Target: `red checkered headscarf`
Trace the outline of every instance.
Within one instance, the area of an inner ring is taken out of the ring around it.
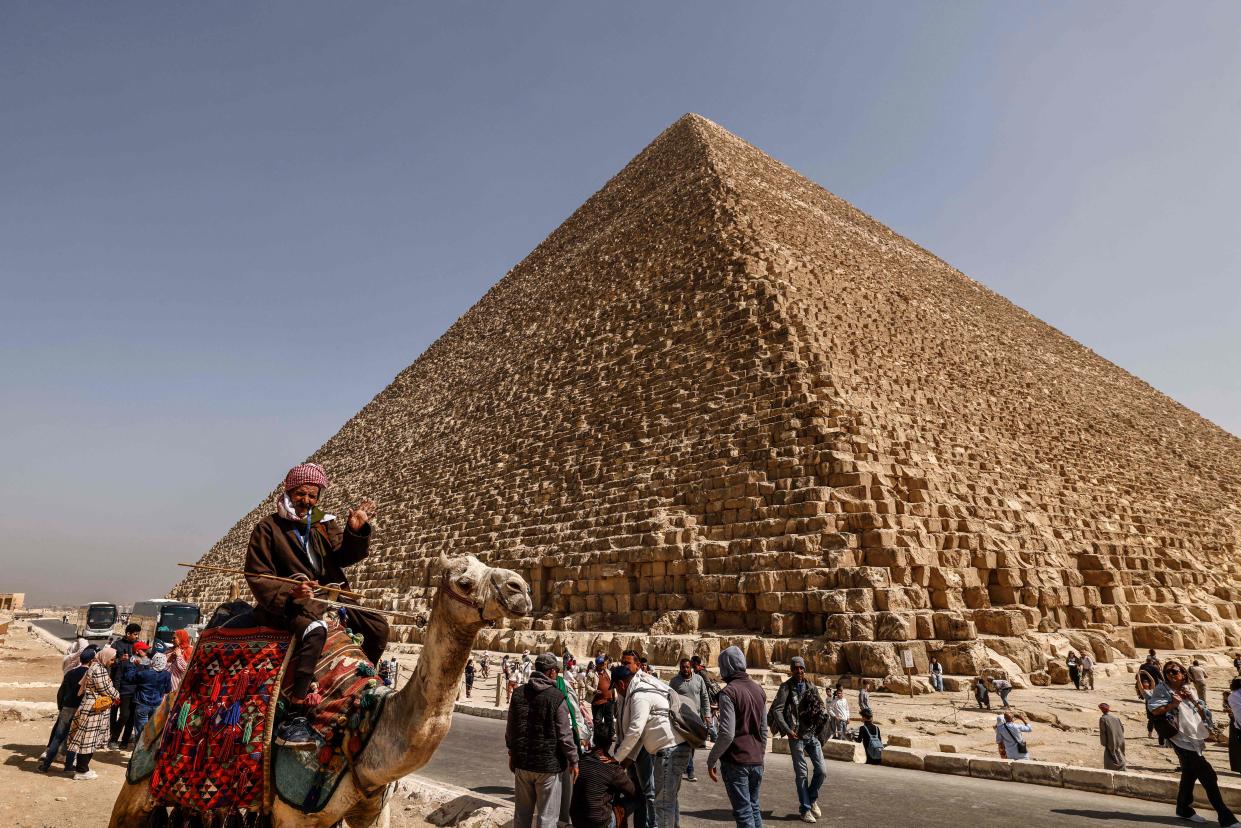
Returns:
[[[288,472],[284,481],[284,488],[287,493],[304,484],[310,484],[318,486],[321,491],[328,487],[328,478],[322,467],[314,463],[305,463],[295,467]]]

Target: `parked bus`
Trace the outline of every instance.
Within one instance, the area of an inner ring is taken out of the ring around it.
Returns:
[[[175,630],[183,629],[199,623],[201,614],[198,605],[166,599],[152,599],[135,603],[129,617],[130,623],[141,624],[140,640],[153,644],[158,640],[170,645],[174,642]]]
[[[118,608],[116,604],[107,602],[92,602],[79,608],[75,627],[77,636],[88,640],[111,639],[113,635],[113,628],[118,619]]]

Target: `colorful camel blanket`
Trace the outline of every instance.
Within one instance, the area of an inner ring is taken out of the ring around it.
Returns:
[[[264,628],[235,629],[219,628],[204,630],[195,647],[189,666],[177,694],[148,725],[126,775],[132,780],[151,764],[150,794],[162,804],[196,812],[266,810],[270,797],[267,787],[270,742],[277,712],[279,693],[290,656],[292,636],[287,632]]]
[[[322,742],[318,751],[294,750],[278,746],[275,750],[273,765],[276,794],[288,804],[306,813],[317,813],[327,804],[339,783],[367,745],[390,692],[375,676],[375,667],[364,655],[358,641],[337,622],[329,620],[326,646],[316,668],[316,680],[321,698],[311,717],[311,725]]]

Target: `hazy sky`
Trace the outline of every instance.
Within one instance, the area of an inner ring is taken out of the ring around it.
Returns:
[[[298,461],[314,450],[665,126],[689,110],[715,120],[1234,434],[1241,422],[1241,3],[1220,3],[454,3],[30,3],[0,4],[0,592],[23,589],[36,601],[130,600],[161,594],[182,574],[173,563],[198,557]]]

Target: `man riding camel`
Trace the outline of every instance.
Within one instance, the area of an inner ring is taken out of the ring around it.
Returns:
[[[367,558],[371,531],[370,516],[375,510],[375,502],[365,499],[348,514],[344,527],[316,506],[322,491],[328,487],[328,477],[320,465],[307,462],[290,470],[284,481],[284,492],[276,498],[276,511],[258,522],[250,537],[245,568],[248,581],[258,606],[255,613],[259,624],[289,630],[299,637],[291,660],[293,677],[286,704],[286,719],[277,736],[277,743],[298,747],[318,747],[307,720],[308,708],[306,698],[314,677],[315,666],[327,640],[327,628],[322,616],[331,608],[314,597],[315,588],[322,583],[349,588],[343,569]],[[362,650],[371,663],[378,663],[386,646],[390,630],[384,617],[358,609],[348,609],[344,625],[363,637]],[[305,578],[305,582],[296,585],[255,576],[266,574],[288,578]]]

